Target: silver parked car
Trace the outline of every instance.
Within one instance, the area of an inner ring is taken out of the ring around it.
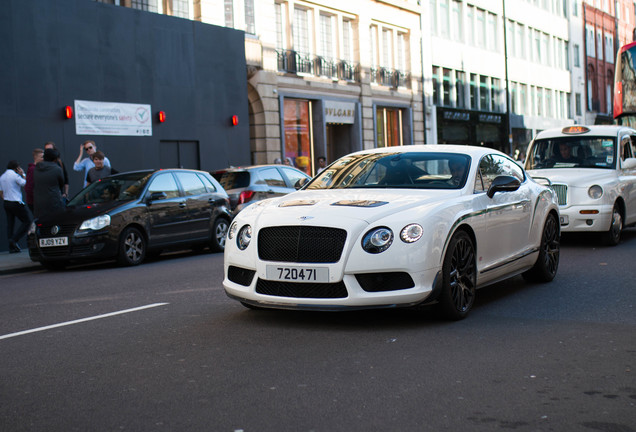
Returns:
[[[249,205],[260,200],[282,196],[295,191],[312,178],[298,169],[285,165],[255,165],[251,166],[224,169],[211,172],[214,178],[218,180],[230,197],[231,208],[234,215]]]

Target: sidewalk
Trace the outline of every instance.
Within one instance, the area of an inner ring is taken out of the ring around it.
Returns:
[[[8,251],[0,252],[0,275],[12,274],[29,271],[36,269],[42,269],[43,267],[37,262],[31,261],[28,250],[23,249],[21,253],[9,253]]]

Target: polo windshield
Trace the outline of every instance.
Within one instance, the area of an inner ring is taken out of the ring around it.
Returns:
[[[152,174],[152,172],[134,172],[107,177],[91,184],[77,194],[68,204],[70,206],[79,206],[88,204],[101,203],[116,201],[126,201],[139,198]]]
[[[466,184],[471,159],[466,154],[426,152],[395,153],[365,153],[352,155],[344,157],[335,162],[311,180],[305,188],[310,190],[325,189],[384,188],[409,189],[460,189]]]

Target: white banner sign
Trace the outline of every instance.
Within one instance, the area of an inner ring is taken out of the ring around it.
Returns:
[[[354,123],[355,103],[343,102],[339,102],[326,100],[323,102],[325,123],[333,123],[352,124]]]
[[[151,106],[144,104],[137,104],[75,100],[75,108],[76,130],[76,135],[103,135],[126,136],[152,136],[152,129]]]

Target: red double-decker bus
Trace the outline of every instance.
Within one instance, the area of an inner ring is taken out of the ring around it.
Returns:
[[[613,115],[616,123],[622,125],[626,125],[633,128],[636,127],[636,42],[631,43],[623,46],[619,49],[617,57],[617,62],[615,71]]]

